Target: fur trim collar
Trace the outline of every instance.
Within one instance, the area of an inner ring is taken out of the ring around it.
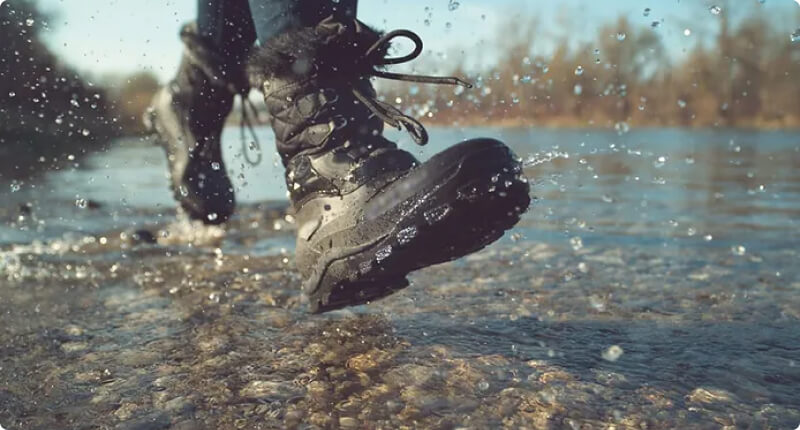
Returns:
[[[322,21],[315,27],[307,27],[283,33],[274,37],[262,46],[255,49],[248,64],[248,72],[252,86],[261,88],[264,82],[275,78],[292,80],[315,76],[346,75],[361,75],[375,66],[362,60],[365,52],[381,37],[381,33],[356,20],[348,23],[336,22],[332,16]],[[387,46],[378,54],[382,57],[386,56]]]

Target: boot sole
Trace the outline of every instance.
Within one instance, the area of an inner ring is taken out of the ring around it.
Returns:
[[[407,276],[410,272],[432,265],[454,260],[477,251],[496,241],[519,221],[520,217],[528,208],[530,201],[528,184],[521,176],[521,165],[504,145],[496,145],[464,156],[454,168],[454,173],[403,217],[389,232],[376,241],[346,255],[321,258],[304,288],[309,294],[311,313],[321,313],[349,306],[369,303],[392,294],[408,286]]]

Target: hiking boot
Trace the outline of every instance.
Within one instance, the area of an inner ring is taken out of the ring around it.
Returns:
[[[413,156],[382,136],[384,122],[407,130],[418,144],[427,143],[427,133],[420,123],[378,99],[369,78],[374,77],[469,86],[459,79],[395,74],[375,68],[416,59],[423,47],[417,34],[404,30],[381,35],[358,21],[338,22],[330,17],[316,26],[279,35],[254,53],[249,66],[251,84],[263,90],[279,152],[286,169],[285,176],[297,228],[296,264],[304,279],[303,289],[309,298],[311,311],[317,313],[369,302],[388,295],[408,285],[408,272],[470,254],[499,239],[505,231],[515,225],[529,204],[529,186],[523,176],[520,161],[505,144],[493,139],[483,138],[464,141],[420,164]],[[387,58],[390,41],[398,36],[411,39],[416,45],[414,52],[403,57]]]
[[[226,171],[221,152],[221,133],[226,119],[232,108],[235,95],[249,89],[243,66],[225,63],[198,34],[194,24],[188,24],[182,29],[181,36],[186,48],[176,77],[156,94],[151,106],[145,116],[145,124],[150,131],[157,134],[157,141],[166,151],[170,176],[170,186],[176,199],[190,218],[201,220],[207,224],[221,224],[231,216],[235,206],[233,187]]]

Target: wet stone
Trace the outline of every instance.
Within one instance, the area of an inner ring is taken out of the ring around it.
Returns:
[[[190,399],[183,397],[177,397],[170,400],[166,401],[163,405],[162,409],[171,414],[176,415],[185,415],[190,413],[194,411],[195,407],[193,403]]]
[[[89,344],[85,342],[66,342],[61,345],[62,350],[67,353],[75,353],[83,351],[89,348]]]
[[[169,428],[171,423],[170,419],[166,414],[156,413],[124,422],[118,428],[121,430],[160,430]]]
[[[350,417],[340,417],[339,420],[339,425],[341,428],[348,429],[354,429],[358,427],[359,423],[357,419]]]
[[[289,382],[261,381],[252,381],[245,386],[239,393],[241,397],[257,399],[282,400],[286,400],[305,395],[305,389],[297,386]]]
[[[724,390],[709,388],[701,388],[694,389],[690,394],[687,395],[687,401],[694,403],[710,404],[717,403],[726,403],[734,401],[732,394]]]

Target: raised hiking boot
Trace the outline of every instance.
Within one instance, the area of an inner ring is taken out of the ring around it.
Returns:
[[[464,141],[442,152],[423,164],[382,136],[384,122],[406,129],[418,144],[427,143],[427,133],[420,123],[377,99],[369,78],[376,77],[434,83],[467,84],[457,79],[401,75],[375,69],[380,66],[414,60],[422,50],[422,44],[417,34],[403,30],[381,35],[357,21],[342,23],[329,18],[315,27],[282,34],[260,48],[249,63],[251,83],[263,90],[276,138],[277,147],[286,168],[286,180],[297,226],[296,262],[314,313],[370,302],[408,286],[407,274],[417,269],[458,258],[483,248],[499,238],[516,223],[529,206],[529,186],[521,175],[521,164],[508,147],[499,141],[487,138]],[[399,58],[387,58],[387,50],[393,37],[407,37],[417,45],[413,53]]]
[[[224,222],[232,215],[235,205],[233,186],[226,172],[221,152],[221,134],[226,119],[232,108],[235,95],[249,89],[243,65],[227,65],[221,59],[198,34],[194,23],[183,27],[181,37],[185,45],[185,51],[176,77],[156,94],[150,108],[145,115],[145,123],[149,130],[157,134],[158,143],[166,150],[170,176],[170,186],[176,199],[190,218],[201,220],[207,224],[219,224]]]

